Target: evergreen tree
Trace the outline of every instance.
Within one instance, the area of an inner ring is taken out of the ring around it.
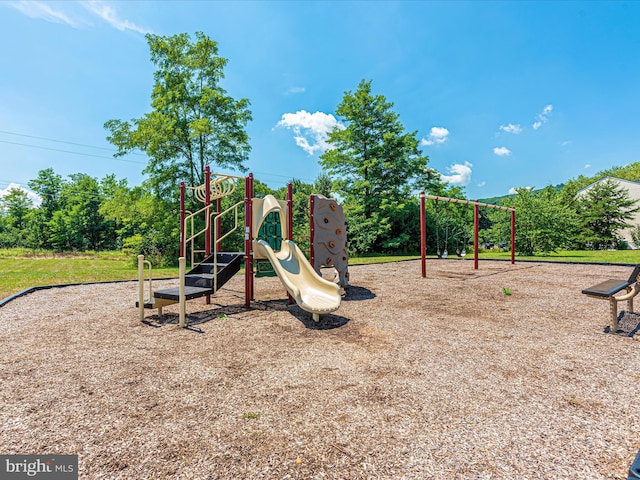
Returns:
[[[616,182],[610,179],[594,185],[577,198],[577,212],[579,216],[581,230],[578,239],[581,244],[594,249],[611,248],[617,245],[620,230],[627,227],[631,226],[630,221],[633,217],[633,213],[637,212],[640,208],[636,205],[636,201],[631,199],[627,190]]]
[[[426,167],[428,159],[420,152],[415,132],[405,132],[398,114],[392,111],[393,104],[382,95],[373,95],[370,81],[361,80],[355,92],[347,91],[336,111],[342,122],[329,133],[328,142],[332,148],[321,155],[320,162],[325,171],[334,181],[335,190],[344,200],[344,208],[349,223],[350,249],[358,254],[374,250],[400,250],[412,248],[413,238],[405,229],[408,217],[413,217],[417,211],[417,200],[412,197],[412,190],[425,188],[423,181],[427,178],[430,182],[435,178]]]

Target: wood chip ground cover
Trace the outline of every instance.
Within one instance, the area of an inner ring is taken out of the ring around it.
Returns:
[[[420,278],[420,261],[350,267],[351,287],[335,315],[326,315],[318,325],[296,306],[287,307],[283,288],[276,278],[256,279],[256,299],[251,310],[244,309],[243,277],[236,277],[206,305],[202,299],[187,303],[189,330],[177,327],[177,307],[167,307],[163,319],[148,310],[145,324],[138,321],[135,283],[101,284],[45,290],[15,299],[0,310],[0,451],[5,454],[77,454],[82,479],[245,479],[623,479],[640,446],[640,359],[638,338],[602,333],[609,320],[609,303],[581,295],[581,290],[608,278],[627,278],[628,267],[531,263],[481,262],[477,272],[470,261],[428,261],[428,279]],[[155,283],[156,288],[173,285],[170,281]]]

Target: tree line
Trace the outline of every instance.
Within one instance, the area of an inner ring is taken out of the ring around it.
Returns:
[[[234,100],[220,85],[228,61],[218,55],[217,43],[199,32],[193,42],[187,33],[173,36],[146,35],[155,69],[150,112],[139,119],[106,121],[107,138],[117,149],[116,157],[136,150],[147,154],[146,181],[136,187],[110,174],[100,180],[78,172],[63,179],[51,169],[42,170],[27,184],[42,200],[35,206],[24,191],[16,188],[0,199],[0,247],[44,248],[62,251],[124,249],[133,254],[142,253],[163,264],[176,262],[179,238],[179,182],[195,186],[203,183],[205,166],[245,171],[251,143],[245,129],[251,118],[249,99]],[[303,248],[308,245],[307,197],[313,192],[335,197],[343,204],[348,223],[349,250],[353,256],[371,253],[418,253],[420,240],[418,192],[464,199],[465,189],[442,182],[440,174],[428,166],[429,158],[420,151],[417,131],[406,131],[391,102],[372,90],[372,81],[362,80],[354,91],[346,91],[335,111],[341,123],[328,134],[329,147],[319,158],[323,172],[312,184],[292,179],[294,194],[294,236]],[[626,191],[613,182],[602,182],[579,196],[580,189],[606,175],[640,181],[640,162],[624,167],[616,167],[590,178],[581,176],[558,188],[548,187],[538,191],[524,188],[502,202],[517,209],[516,251],[522,254],[546,253],[561,248],[621,248],[619,231],[628,225],[637,207]],[[466,249],[471,239],[471,209],[456,205],[427,202],[428,252]],[[510,226],[509,219],[498,211],[481,209],[482,243],[505,243]],[[277,198],[285,198],[285,187],[274,190],[257,179],[255,185],[256,195],[274,194]],[[242,231],[226,239],[223,249],[236,251],[242,248]],[[242,188],[224,200],[226,206],[242,200]],[[196,200],[188,198],[188,209],[197,210]]]

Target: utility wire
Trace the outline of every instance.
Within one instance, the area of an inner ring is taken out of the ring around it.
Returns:
[[[0,140],[0,143],[27,147],[76,155],[107,159],[136,164],[146,165],[146,162],[141,162],[133,160],[128,160],[111,156],[98,155],[53,148],[51,147],[40,146],[4,140]],[[58,143],[83,147],[115,152],[116,150],[103,147],[94,146],[80,143],[65,141],[38,136],[0,130],[0,134],[10,135]],[[254,173],[262,176],[284,178],[290,180],[295,178],[288,175],[283,175],[265,172],[252,171]],[[270,182],[282,185],[286,185],[288,182],[272,180]],[[298,180],[312,183],[315,181],[306,178],[299,177]],[[130,151],[129,155],[145,156],[144,154]],[[5,183],[20,183],[16,182],[1,181]]]
[[[116,151],[115,149],[107,148],[72,142],[53,139],[38,136],[23,134],[1,130],[0,129],[0,133],[3,134],[18,136],[22,137],[35,139],[48,141],[58,143],[90,148],[103,150],[110,151]],[[135,155],[144,156],[144,154],[133,152],[130,154]]]
[[[99,155],[84,153],[41,146],[32,145],[15,142],[0,140],[0,143],[22,146],[40,149],[59,152],[72,154],[76,155],[107,159],[119,161],[144,165],[147,163],[132,160],[128,160],[114,157],[110,157]],[[101,148],[99,147],[92,147],[95,148]]]
[[[72,154],[82,156],[107,159],[143,165],[147,163],[133,160],[128,160],[110,156],[98,155],[54,148],[50,147],[40,146],[8,141],[4,140],[0,140],[1,143],[27,147]],[[294,179],[289,175],[283,175],[265,172],[252,171],[253,173],[266,176],[290,179]],[[102,147],[95,147],[69,142],[57,141],[55,142],[107,150],[110,150]],[[299,180],[313,183],[313,180],[305,178],[298,178]],[[25,135],[20,135],[22,136],[34,138],[43,139],[42,137],[36,137]],[[274,183],[285,184],[288,182],[282,182],[273,181]],[[0,131],[1,134],[6,132]],[[143,154],[135,154],[139,156]]]

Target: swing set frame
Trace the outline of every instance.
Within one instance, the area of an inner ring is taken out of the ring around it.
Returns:
[[[488,204],[475,201],[428,195],[423,190],[420,194],[420,221],[421,243],[421,257],[422,277],[426,278],[426,250],[427,238],[426,219],[425,200],[428,199],[450,203],[456,203],[466,205],[472,205],[474,208],[474,270],[478,270],[479,222],[479,207],[482,207],[511,212],[511,264],[515,264],[515,230],[516,226],[515,217],[515,207],[508,207]]]

